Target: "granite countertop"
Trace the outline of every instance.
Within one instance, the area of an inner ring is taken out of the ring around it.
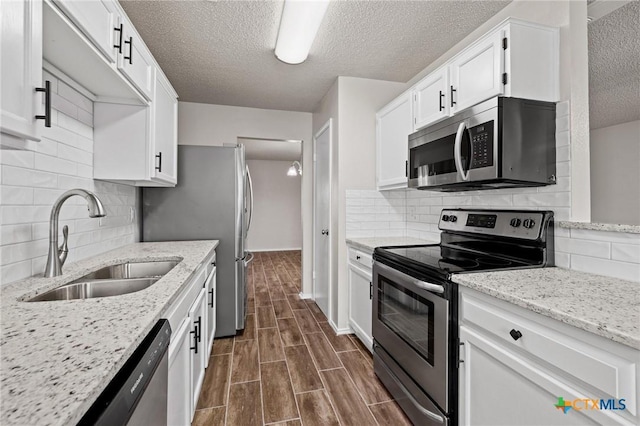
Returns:
[[[640,349],[640,291],[639,283],[555,267],[453,275],[452,280],[459,284],[525,308],[532,311],[636,349]]]
[[[410,245],[433,244],[437,244],[441,241],[427,240],[411,237],[360,237],[356,238],[346,238],[347,244],[362,250],[372,253],[376,247],[385,246],[399,246]]]
[[[0,374],[1,386],[0,425],[57,425],[76,424],[158,320],[162,317],[196,270],[218,244],[218,240],[200,241],[136,243],[65,266],[63,275],[55,278],[35,277],[3,286],[0,290],[1,300]],[[78,278],[99,268],[129,261],[158,261],[162,260],[182,260],[179,264],[153,285],[141,291],[119,296],[80,300],[41,302],[24,302],[23,300]]]
[[[588,230],[605,231],[614,232],[631,233],[640,234],[640,226],[636,225],[614,224],[593,223],[585,222],[579,222],[561,221],[556,223],[560,228],[575,229],[581,229]]]

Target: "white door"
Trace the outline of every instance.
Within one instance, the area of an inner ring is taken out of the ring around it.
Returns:
[[[314,262],[313,273],[314,277],[313,296],[316,303],[326,316],[330,318],[329,306],[330,290],[330,237],[329,239],[331,212],[330,202],[331,196],[331,139],[332,125],[330,119],[314,137],[314,232],[313,236],[314,254]]]

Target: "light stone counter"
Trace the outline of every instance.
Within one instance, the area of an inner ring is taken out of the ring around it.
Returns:
[[[559,227],[569,229],[579,229],[601,231],[616,232],[629,233],[640,234],[640,226],[636,225],[616,224],[589,223],[587,222],[577,222],[561,221],[556,223]]]
[[[360,238],[346,238],[347,244],[372,254],[376,247],[389,246],[422,245],[420,244],[437,244],[441,241],[432,241],[411,237],[364,237]]]
[[[457,283],[554,319],[636,349],[640,349],[640,284],[623,280],[555,267],[545,268],[452,275],[452,280]]]
[[[76,424],[158,320],[162,317],[198,268],[218,244],[217,240],[204,241],[141,243],[133,244],[63,267],[63,276],[52,278],[35,277],[1,287],[1,353],[0,374],[1,386],[0,425],[65,425]],[[162,260],[182,260],[179,264],[153,285],[141,291],[119,296],[80,300],[41,302],[26,302],[22,300],[76,279],[99,268],[129,261],[158,261]]]

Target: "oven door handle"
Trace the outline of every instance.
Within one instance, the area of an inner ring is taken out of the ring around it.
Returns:
[[[432,292],[442,294],[445,290],[442,285],[434,284],[419,280],[409,275],[387,266],[376,261],[374,268],[378,268],[384,272],[385,274],[400,280],[409,282],[413,285],[421,289]]]
[[[441,416],[426,409],[415,399],[411,393],[385,363],[381,362],[380,364],[393,379],[405,395],[414,406],[417,409],[424,415],[439,423],[444,423],[444,418]]]
[[[461,151],[462,140],[464,133],[466,129],[466,124],[463,120],[459,126],[456,135],[454,147],[454,156],[456,168],[458,172],[464,181],[467,181],[469,177],[469,171],[464,169],[462,162]]]

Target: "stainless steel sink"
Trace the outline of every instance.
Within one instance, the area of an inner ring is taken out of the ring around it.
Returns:
[[[156,262],[135,262],[118,264],[99,269],[76,280],[73,282],[82,282],[87,280],[102,279],[146,278],[155,277],[161,277],[167,273],[177,265],[180,261],[158,261]]]
[[[133,262],[114,265],[97,270],[71,282],[43,293],[28,300],[29,302],[67,300],[107,297],[137,292],[151,286],[177,265],[180,261],[161,261],[157,262]]]
[[[160,276],[151,278],[108,279],[71,283],[54,289],[28,300],[31,302],[81,299],[105,297],[127,294],[139,291],[149,287],[159,280]]]

